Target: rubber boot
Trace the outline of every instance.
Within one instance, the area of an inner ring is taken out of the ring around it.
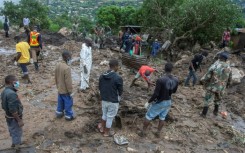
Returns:
[[[206,118],[206,115],[208,111],[208,106],[205,106],[203,109],[201,116],[202,117]]]
[[[34,62],[35,70],[38,71],[39,69],[38,63],[36,62]]]
[[[216,117],[218,115],[219,107],[219,105],[214,105],[214,109],[213,113]]]

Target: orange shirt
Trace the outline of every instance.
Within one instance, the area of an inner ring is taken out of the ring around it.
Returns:
[[[142,77],[144,80],[148,80],[148,79],[145,75],[145,73],[147,70],[151,72],[151,73],[155,71],[156,70],[148,66],[144,65],[140,67],[142,68],[139,69],[139,73]]]

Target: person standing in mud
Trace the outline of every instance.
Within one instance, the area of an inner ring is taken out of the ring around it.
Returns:
[[[131,36],[131,32],[129,28],[122,34],[122,42],[120,47],[120,51],[123,47],[124,49],[124,45],[126,48],[129,48],[129,44],[128,46],[126,41],[132,41],[132,37],[129,36]],[[132,45],[131,43],[129,51],[131,49]]]
[[[28,70],[27,67],[28,63],[29,65],[31,55],[30,51],[30,47],[28,43],[26,42],[21,41],[21,40],[20,36],[15,36],[15,38],[14,38],[17,44],[16,45],[16,49],[17,55],[14,59],[15,63],[16,66],[18,62],[20,66],[23,74],[22,78],[28,82],[26,83],[31,83],[29,76]]]
[[[4,26],[5,36],[7,39],[9,36],[9,32],[8,34],[9,30],[9,26],[7,17],[5,17],[5,21],[3,25]]]
[[[30,22],[30,21],[28,17],[24,17],[26,18],[23,18],[23,24],[25,31],[25,32],[28,37],[30,30],[29,26]]]
[[[72,35],[74,40],[77,40],[78,38],[79,33],[78,29],[79,25],[76,20],[72,26]]]
[[[151,105],[147,111],[143,125],[143,129],[139,134],[139,136],[143,137],[146,136],[146,131],[148,126],[149,126],[151,119],[152,121],[155,117],[159,116],[159,118],[158,131],[154,134],[156,134],[156,137],[160,137],[160,133],[162,129],[165,122],[165,119],[171,107],[172,102],[171,95],[174,93],[176,93],[178,86],[178,79],[171,74],[172,70],[173,70],[173,66],[170,62],[165,65],[165,69],[166,75],[165,75],[157,80],[155,89],[154,93],[148,102]]]
[[[96,33],[96,38],[95,43],[99,43],[100,45],[99,47],[101,50],[104,46],[104,36],[105,38],[104,33],[104,28],[100,26],[99,25],[98,23],[94,29],[95,35]]]
[[[80,54],[80,61],[81,75],[81,79],[80,90],[83,91],[87,89],[88,87],[89,89],[89,81],[90,73],[92,66],[92,50],[91,52],[92,48],[91,49],[92,45],[91,41],[90,41],[86,39],[82,45],[82,48]]]
[[[42,38],[40,33],[38,32],[37,31],[37,26],[34,26],[33,32],[32,30],[30,33],[28,39],[29,44],[31,48],[32,59],[30,60],[34,62],[35,70],[38,71],[39,69],[38,60],[38,56],[39,56],[42,49]]]
[[[101,123],[98,124],[98,130],[106,137],[112,136],[116,133],[115,132],[111,130],[113,120],[117,114],[119,107],[120,98],[123,92],[123,81],[121,76],[120,76],[116,73],[119,68],[119,64],[117,60],[110,60],[109,64],[110,68],[110,69],[100,76],[99,81],[99,88],[102,101],[102,113],[103,111],[102,119]]]
[[[160,47],[160,42],[159,44],[158,39],[155,39],[155,40],[152,44],[151,56],[154,57],[156,57],[158,52],[160,51],[158,50],[162,47]]]
[[[204,51],[200,54],[196,54],[192,60],[191,61],[189,67],[189,73],[185,81],[185,84],[184,84],[186,87],[189,86],[189,82],[192,77],[193,79],[193,84],[191,85],[195,86],[195,85],[197,81],[197,79],[196,72],[199,68],[201,73],[202,71],[201,67],[200,67],[203,60],[205,58],[208,56],[208,52]]]
[[[201,114],[201,116],[205,118],[208,111],[209,105],[212,102],[214,102],[214,109],[213,113],[216,117],[218,115],[219,107],[220,104],[222,99],[222,96],[226,88],[227,87],[231,85],[232,73],[231,68],[229,62],[227,62],[227,60],[229,57],[229,53],[227,52],[223,52],[219,54],[219,60],[217,60],[214,64],[210,66],[207,73],[201,78],[201,84],[203,84],[205,88],[206,92],[204,99],[204,105],[203,110]]]
[[[11,147],[17,149],[17,150],[20,149],[22,134],[22,128],[24,125],[24,123],[22,119],[23,111],[23,107],[19,98],[18,97],[17,92],[19,87],[19,83],[16,77],[12,75],[7,75],[9,76],[5,77],[5,88],[1,94],[2,108],[5,112],[5,115],[8,128],[10,135],[12,139],[12,143]]]
[[[228,27],[224,32],[222,38],[222,48],[229,46],[230,41],[231,37],[230,30]]]
[[[55,72],[55,80],[56,86],[58,90],[58,103],[56,111],[56,117],[58,118],[62,118],[64,115],[65,112],[65,119],[68,121],[70,121],[74,119],[72,107],[73,106],[72,89],[73,91],[72,82],[71,69],[69,65],[71,64],[71,53],[67,51],[62,52],[62,56],[63,60],[59,63],[56,65]]]
[[[133,43],[133,53],[136,55],[141,55],[141,44],[142,38],[141,40],[140,36],[136,35],[136,36]]]

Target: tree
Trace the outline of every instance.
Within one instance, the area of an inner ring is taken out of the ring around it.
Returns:
[[[20,25],[22,23],[22,19],[25,17],[27,17],[31,20],[31,24],[35,24],[34,21],[34,19],[38,19],[40,22],[42,28],[48,28],[49,26],[48,14],[49,10],[48,7],[45,6],[40,3],[36,0],[21,0],[18,5],[11,2],[5,1],[4,2],[4,7],[1,11],[1,14],[8,16],[12,24]]]
[[[174,33],[177,36],[173,42],[174,45],[183,40],[191,40],[198,41],[201,43],[205,43],[211,40],[219,40],[224,28],[229,27],[233,27],[242,17],[241,10],[238,6],[234,4],[229,0],[166,0],[153,0],[149,1],[145,0],[141,9],[139,10],[142,15],[142,24],[146,27],[156,27],[161,30],[166,29],[173,29]]]
[[[104,26],[108,26],[112,28],[113,29],[117,29],[121,22],[120,20],[121,18],[121,12],[120,7],[112,5],[112,6],[101,7],[98,11],[97,14],[97,21],[100,25]]]

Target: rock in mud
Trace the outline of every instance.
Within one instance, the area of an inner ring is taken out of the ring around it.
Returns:
[[[62,34],[64,36],[68,36],[73,32],[71,30],[66,27],[64,27],[60,29],[58,33]]]
[[[241,81],[245,75],[243,71],[244,70],[239,70],[239,69],[232,67],[232,82],[236,84],[239,83],[241,83]]]
[[[127,151],[132,153],[136,153],[139,152],[139,151],[133,148],[129,147],[127,147]]]

